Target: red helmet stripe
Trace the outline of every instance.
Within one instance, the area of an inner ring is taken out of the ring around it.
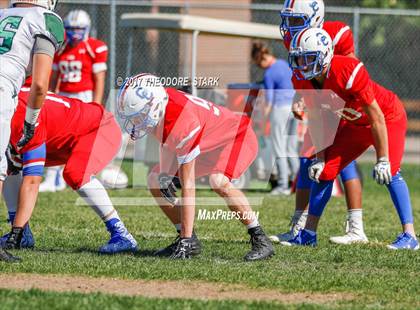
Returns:
[[[309,28],[307,28],[301,32],[298,37],[297,42],[297,46],[301,45],[300,44],[300,41],[303,35]]]

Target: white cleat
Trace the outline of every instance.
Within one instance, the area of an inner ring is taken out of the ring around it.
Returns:
[[[330,237],[329,241],[336,244],[347,245],[358,243],[368,243],[368,239],[364,232],[363,227],[363,223],[361,220],[357,221],[347,220],[346,223],[346,234],[342,236],[338,236]]]
[[[290,196],[291,194],[291,190],[286,188],[286,189],[279,187],[277,187],[273,189],[269,194],[273,196]]]

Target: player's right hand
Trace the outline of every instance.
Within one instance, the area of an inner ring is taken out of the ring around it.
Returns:
[[[29,142],[33,137],[35,133],[36,124],[31,124],[25,120],[24,123],[23,134],[17,145],[18,148],[21,148],[28,144]]]
[[[295,118],[302,121],[304,116],[304,104],[303,100],[301,100],[294,102],[292,105],[292,112]]]
[[[308,169],[309,177],[311,180],[316,182],[319,183],[319,178],[321,174],[325,167],[325,163],[324,161],[319,159],[315,159],[309,167]]]

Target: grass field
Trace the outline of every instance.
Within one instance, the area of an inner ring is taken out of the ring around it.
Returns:
[[[236,221],[197,221],[196,230],[203,243],[204,251],[200,258],[183,262],[160,259],[150,256],[152,251],[169,243],[175,236],[174,229],[155,206],[122,206],[117,208],[121,217],[139,242],[142,251],[137,255],[99,256],[95,250],[109,238],[103,224],[89,208],[74,205],[77,195],[69,190],[59,194],[41,194],[31,223],[36,239],[36,249],[20,251],[23,262],[19,264],[0,264],[1,276],[15,274],[79,276],[105,279],[112,287],[113,279],[158,281],[156,287],[168,280],[177,290],[177,281],[188,284],[192,291],[190,299],[180,299],[122,295],[117,293],[92,293],[56,291],[51,283],[51,290],[10,290],[5,283],[0,291],[1,309],[33,308],[72,309],[93,308],[112,309],[145,308],[156,309],[160,308],[259,309],[297,308],[302,309],[335,308],[350,309],[373,308],[412,309],[420,307],[420,252],[393,252],[385,248],[386,244],[393,240],[400,231],[398,220],[385,188],[376,185],[369,177],[371,166],[364,165],[365,178],[364,193],[364,206],[365,230],[371,242],[367,245],[337,246],[328,243],[328,236],[342,233],[346,213],[344,199],[333,199],[327,208],[319,230],[319,246],[315,248],[283,248],[276,245],[276,255],[272,260],[248,264],[241,259],[249,248],[247,231]],[[199,283],[209,285],[225,285],[228,291],[234,284],[248,290],[273,291],[290,294],[291,298],[264,301],[247,298],[214,298],[210,300],[200,300],[200,293],[194,294],[194,289],[199,287]],[[287,228],[295,198],[274,198],[266,197],[263,204],[256,209],[260,212],[260,221],[267,233],[276,233]],[[416,222],[420,219],[420,166],[404,166],[404,174],[411,190]],[[112,191],[112,196],[134,197],[148,195],[144,190]],[[4,232],[9,229],[5,221],[7,212],[2,208],[0,230]],[[200,195],[214,195],[201,190]],[[253,191],[250,195],[262,195]]]

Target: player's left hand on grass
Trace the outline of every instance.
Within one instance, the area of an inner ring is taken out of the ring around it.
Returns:
[[[17,145],[18,148],[21,148],[28,144],[29,142],[33,137],[35,132],[36,124],[32,124],[28,122],[25,119],[24,123],[23,134]]]
[[[309,177],[312,180],[318,183],[319,183],[319,178],[321,174],[325,167],[325,163],[323,160],[319,159],[315,159],[312,163],[308,169]]]
[[[376,182],[381,185],[388,184],[390,183],[392,179],[391,166],[389,160],[386,158],[380,158],[376,164],[375,164],[373,172],[373,176]]]
[[[178,200],[176,196],[176,193],[177,189],[173,181],[175,177],[173,176],[169,176],[169,175],[165,173],[160,173],[158,179],[160,187],[160,191],[162,194],[163,198],[164,198],[171,204],[175,206],[178,202]]]

